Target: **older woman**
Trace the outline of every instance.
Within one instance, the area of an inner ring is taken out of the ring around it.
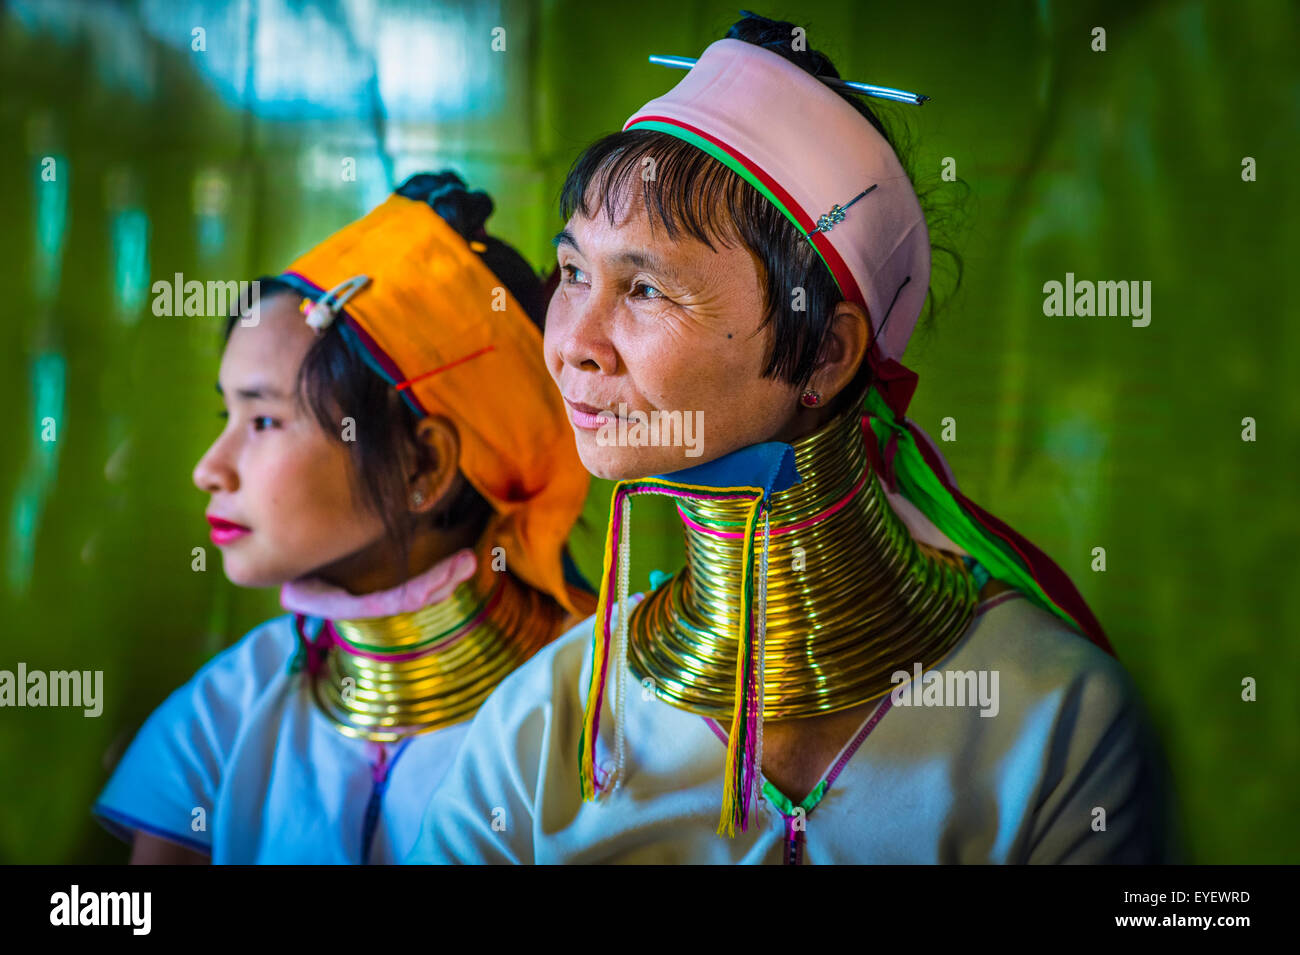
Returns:
[[[898,362],[926,298],[931,260],[926,224],[913,188],[881,125],[818,53],[789,50],[792,26],[749,16],[707,49],[683,80],[577,159],[562,193],[567,224],[556,240],[563,279],[551,302],[545,336],[548,367],[568,405],[582,463],[595,475],[617,480],[598,612],[505,681],[479,712],[458,758],[430,805],[411,861],[616,862],[1081,862],[1161,860],[1166,849],[1160,763],[1136,693],[1089,609],[1059,567],[1025,539],[963,497],[933,443],[904,415],[916,377]],[[631,499],[643,493],[675,497],[686,537],[687,566],[637,601],[626,598]],[[705,424],[701,456],[662,440],[674,414]]]

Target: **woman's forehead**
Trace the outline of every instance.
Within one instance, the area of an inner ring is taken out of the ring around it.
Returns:
[[[738,243],[716,239],[712,242],[706,242],[679,227],[672,230],[648,209],[645,201],[639,198],[612,218],[603,211],[593,209],[591,217],[584,216],[578,209],[554,240],[557,249],[567,245],[586,258],[599,259],[614,264],[663,271],[684,267],[704,256],[709,261],[745,253]]]
[[[259,319],[256,324],[246,326],[236,321],[226,345],[221,364],[221,375],[242,376],[255,373],[261,377],[284,383],[293,381],[300,363],[316,337],[298,307],[300,297],[288,294],[275,296],[259,304]]]

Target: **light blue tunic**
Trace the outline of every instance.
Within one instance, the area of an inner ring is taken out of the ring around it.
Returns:
[[[801,808],[772,797],[757,803],[747,831],[730,838],[715,835],[720,813],[726,742],[714,723],[662,702],[629,675],[625,717],[626,766],[622,787],[593,802],[581,802],[578,786],[578,745],[591,660],[593,620],[582,623],[510,676],[479,710],[454,765],[429,804],[417,845],[407,862],[625,863],[1084,863],[1164,861],[1168,836],[1163,764],[1132,682],[1118,662],[1014,591],[982,601],[971,625],[937,671],[998,671],[998,707],[903,705],[887,696],[827,768],[825,795]],[[612,766],[615,722],[611,706],[615,674],[612,670],[596,748],[597,766]]]
[[[390,863],[399,861],[413,845],[427,797],[449,766],[468,728],[465,722],[386,745],[344,737],[312,700],[305,670],[290,673],[298,642],[291,614],[264,623],[210,661],[152,713],[124,755],[92,810],[108,829],[129,840],[132,830],[147,832],[210,855],[213,863]],[[363,861],[367,808],[375,805],[369,859]],[[307,617],[306,632],[314,636],[322,621]]]

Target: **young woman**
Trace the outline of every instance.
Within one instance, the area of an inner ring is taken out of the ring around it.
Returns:
[[[565,540],[581,509],[589,481],[546,373],[539,329],[546,295],[525,260],[482,228],[493,202],[450,173],[414,176],[382,205],[303,256],[277,279],[264,282],[256,309],[231,319],[217,386],[227,408],[227,425],[194,469],[194,483],[211,497],[206,513],[229,580],[243,587],[279,586],[287,615],[268,621],[212,660],[155,711],[132,743],[93,809],[110,829],[134,841],[132,862],[386,863],[400,859],[413,843],[429,788],[445,772],[479,703],[509,673],[595,605],[566,555]]]
[[[818,52],[792,50],[793,25],[748,16],[707,49],[676,88],[637,111],[621,131],[594,144],[575,162],[562,193],[566,228],[556,239],[564,281],[551,300],[545,337],[548,367],[569,408],[581,459],[592,473],[617,480],[598,613],[505,681],[477,716],[455,765],[430,804],[412,861],[661,862],[1148,862],[1163,858],[1164,819],[1158,758],[1132,684],[1069,578],[1035,546],[962,495],[935,445],[904,413],[917,379],[899,360],[927,296],[931,249],[918,197],[879,120]],[[637,493],[675,497],[686,537],[687,566],[632,606],[625,597],[630,505]],[[707,440],[700,458],[632,435],[671,414],[701,416]]]

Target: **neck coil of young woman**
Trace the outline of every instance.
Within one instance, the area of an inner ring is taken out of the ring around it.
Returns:
[[[560,633],[564,613],[554,600],[483,562],[481,570],[443,601],[417,611],[378,618],[333,621],[334,640],[327,659],[313,682],[315,697],[323,712],[343,734],[386,743],[468,719],[504,678]]]

